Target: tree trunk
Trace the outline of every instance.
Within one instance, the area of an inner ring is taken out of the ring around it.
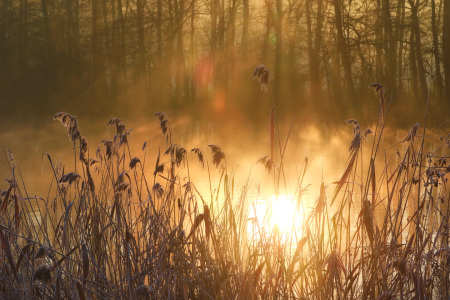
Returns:
[[[248,41],[249,21],[249,0],[243,0],[243,19],[242,40],[242,47],[241,45],[242,59],[245,62],[248,56]]]
[[[375,22],[375,33],[376,37],[375,41],[376,59],[376,66],[375,64],[376,72],[375,70],[376,76],[376,80],[382,82],[383,80],[383,59],[382,38],[383,40],[382,33],[382,25],[381,18],[382,12],[381,14],[382,9],[380,0],[377,0],[377,4],[376,9],[377,19]]]
[[[272,0],[265,0],[266,7],[266,11],[265,28],[264,37],[262,45],[262,55],[261,59],[262,59],[261,63],[266,64],[266,62],[269,52],[269,44],[271,28],[272,10]]]
[[[19,38],[19,59],[21,66],[27,68],[28,64],[28,27],[28,0],[20,0],[19,11]]]
[[[395,55],[397,55],[396,70],[395,70],[397,86],[397,93],[402,95],[403,85],[403,59],[404,40],[403,42],[404,34],[404,26],[399,25],[404,24],[405,16],[405,0],[399,0],[397,3],[397,11],[396,24],[399,24],[396,28],[394,42],[398,42],[398,45]]]
[[[445,78],[445,82],[446,100],[449,105],[450,103],[450,0],[443,0],[444,2],[443,13],[444,11],[443,21],[443,25],[442,30],[443,34],[442,38],[443,44],[443,58]]]
[[[395,68],[395,43],[393,39],[393,35],[392,22],[390,13],[390,9],[391,9],[389,0],[382,0],[382,15],[384,31],[384,39],[385,57],[384,55],[385,67],[384,69],[385,73],[383,84],[388,94],[393,93],[394,99],[395,97]]]
[[[159,61],[162,57],[163,53],[163,48],[162,31],[162,27],[163,23],[162,18],[163,15],[162,0],[157,0],[157,4],[156,25],[157,45],[157,58]]]
[[[47,48],[48,50],[50,55],[53,55],[54,51],[54,45],[53,36],[51,28],[50,21],[48,5],[48,0],[41,0],[41,6],[45,28],[45,36],[47,40]]]
[[[8,18],[10,5],[10,0],[4,0],[1,2],[0,13],[0,87],[8,86],[11,81],[13,72],[12,67],[12,51],[9,37],[11,33],[10,32],[10,26]]]
[[[444,85],[443,84],[443,80],[441,71],[439,49],[439,41],[438,30],[436,22],[437,17],[436,14],[436,5],[435,0],[431,0],[432,15],[431,20],[432,24],[433,46],[433,52],[434,56],[435,64],[436,81],[437,93],[439,97],[442,97]]]
[[[222,46],[223,46],[225,37],[225,0],[217,0],[218,2],[218,34],[217,32],[218,40],[218,46],[220,50]]]
[[[92,96],[95,100],[102,101],[104,96],[105,86],[104,52],[103,41],[103,31],[101,19],[102,8],[100,0],[92,0],[92,73],[93,77],[92,84]]]
[[[412,30],[414,34],[414,45],[411,46],[415,48],[418,71],[418,75],[420,83],[422,95],[422,100],[425,102],[428,94],[428,90],[426,81],[424,64],[423,59],[421,42],[419,22],[418,19],[418,3],[414,3],[413,0],[408,0],[411,6],[411,16]]]
[[[351,64],[349,56],[347,51],[348,51],[343,32],[342,21],[342,13],[341,4],[342,6],[341,0],[333,0],[334,7],[335,11],[335,22],[337,33],[337,47],[343,64],[345,80],[348,91],[349,96],[353,99],[355,99],[355,91],[352,79],[351,68]]]
[[[186,89],[188,88],[186,80],[187,79],[184,53],[183,34],[183,24],[184,0],[175,0],[174,3],[175,23],[176,47],[176,54],[175,77],[174,75],[175,81],[174,88],[175,98],[175,102],[179,104],[183,96],[186,96]]]
[[[138,76],[142,76],[145,75],[146,62],[145,51],[144,28],[144,0],[137,0],[136,8],[137,10],[137,27],[138,45],[137,62],[136,60],[137,66]]]
[[[190,30],[190,45],[189,50],[190,54],[189,58],[190,78],[190,89],[189,93],[190,93],[191,100],[194,100],[197,94],[196,77],[195,58],[196,58],[195,35],[195,17],[196,15],[195,10],[196,6],[195,4],[195,0],[192,3],[191,9]]]
[[[409,55],[410,65],[411,78],[410,85],[411,83],[411,88],[413,91],[415,100],[417,100],[420,98],[418,90],[418,83],[417,76],[418,78],[417,69],[416,49],[415,44],[415,36],[413,31],[411,31],[410,34],[410,51]]]
[[[274,73],[274,95],[275,99],[280,96],[281,86],[281,80],[283,72],[283,58],[282,49],[283,43],[282,39],[283,27],[283,11],[282,0],[276,0],[276,46],[275,60]]]
[[[310,90],[311,94],[314,98],[321,99],[322,89],[321,85],[320,72],[319,56],[320,50],[321,33],[322,15],[322,1],[319,1],[318,5],[318,9],[316,21],[315,35],[313,44],[312,24],[311,15],[311,0],[308,0],[306,3],[305,12],[307,24],[307,41],[309,61]]]
[[[110,93],[111,72],[110,68],[112,59],[111,54],[111,38],[109,24],[108,20],[109,16],[108,15],[107,0],[102,0],[102,20],[103,36],[102,41],[103,39],[104,55],[104,67],[105,85],[106,89],[105,92]],[[95,1],[100,1],[98,0],[92,0]]]
[[[237,5],[236,0],[230,0],[229,7],[230,14],[227,29],[227,55],[226,53],[228,63],[227,64],[228,69],[226,73],[227,79],[226,77],[226,82],[233,80],[234,76],[234,71],[235,63],[234,58],[235,46],[236,24],[236,17]]]
[[[210,17],[211,21],[210,34],[211,38],[210,39],[210,52],[212,57],[214,58],[216,52],[217,42],[217,21],[218,1],[220,0],[210,0]]]
[[[119,38],[120,42],[119,61],[120,70],[124,75],[125,79],[127,78],[126,73],[127,75],[125,59],[126,58],[125,43],[125,21],[123,15],[123,13],[122,0],[117,0],[118,10],[118,18],[120,31],[118,31]]]

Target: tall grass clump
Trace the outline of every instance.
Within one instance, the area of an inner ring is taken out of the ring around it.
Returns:
[[[379,117],[375,129],[362,130],[357,120],[346,120],[353,133],[353,139],[349,141],[348,158],[341,177],[328,184],[322,180],[313,208],[300,219],[310,160],[305,159],[294,190],[289,190],[285,168],[297,162],[285,161],[292,124],[285,140],[281,139],[274,106],[270,112],[269,132],[271,153],[258,160],[271,176],[275,197],[285,194],[295,199],[297,212],[290,228],[284,232],[266,225],[268,218],[255,214],[258,197],[250,193],[250,180],[239,183],[240,190],[236,189],[234,173],[229,171],[226,153],[219,145],[209,145],[208,149],[186,149],[173,140],[170,123],[165,113],[159,112],[155,115],[163,136],[163,149],[149,149],[145,142],[139,155],[131,152],[130,141],[131,132],[119,118],[111,118],[107,124],[116,130],[114,137],[103,141],[94,149],[81,134],[76,116],[60,112],[53,117],[67,129],[76,163],[65,166],[44,154],[45,163],[51,167],[53,179],[46,196],[29,196],[20,169],[9,150],[6,156],[11,171],[0,200],[0,297],[6,299],[419,299],[448,298],[450,281],[449,208],[450,195],[448,190],[450,133],[441,137],[433,152],[425,152],[426,121],[412,125],[411,129],[401,142],[404,150],[389,156],[379,149],[390,107],[381,84],[374,84],[380,99]],[[194,163],[202,171],[210,192],[202,195],[191,178]],[[265,67],[254,71],[265,84]],[[154,165],[149,165],[148,153],[156,153]],[[372,141],[370,153],[362,150]]]

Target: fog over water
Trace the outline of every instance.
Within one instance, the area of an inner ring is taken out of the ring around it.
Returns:
[[[274,195],[273,175],[268,173],[262,164],[256,162],[262,157],[270,154],[269,125],[269,111],[266,115],[260,117],[265,120],[255,125],[250,122],[236,121],[227,123],[217,118],[205,116],[200,119],[187,114],[168,115],[173,142],[187,149],[188,165],[184,164],[183,171],[179,174],[181,184],[188,181],[186,169],[188,166],[191,180],[205,199],[210,199],[209,177],[207,168],[202,168],[197,158],[190,150],[194,148],[200,148],[205,152],[210,168],[212,190],[216,191],[220,177],[219,172],[211,163],[210,144],[218,145],[224,152],[229,173],[234,175],[235,198],[237,199],[248,179],[248,191],[249,199],[268,198]],[[283,165],[285,175],[281,179],[279,193],[294,198],[299,195],[299,179],[307,157],[308,167],[301,188],[303,207],[310,210],[319,194],[321,181],[327,188],[327,196],[331,198],[337,181],[341,178],[348,162],[350,144],[353,138],[352,127],[347,125],[345,121],[334,123],[308,124],[292,114],[278,120],[280,142],[276,133],[275,138],[274,162],[279,166],[280,158],[279,142],[283,150],[289,133]],[[30,125],[25,122],[14,124],[0,134],[0,142],[5,152],[9,148],[15,159],[16,175],[19,167],[29,197],[36,196],[46,198],[53,180],[53,174],[45,152],[50,155],[54,164],[60,161],[66,173],[75,171],[73,144],[69,141],[65,128],[57,121],[52,121],[53,116],[49,115]],[[145,172],[150,179],[160,150],[162,162],[171,160],[169,156],[163,155],[168,147],[155,116],[150,112],[145,116],[134,117],[128,114],[122,119],[119,111],[114,115],[95,118],[83,115],[78,118],[80,133],[88,139],[89,157],[95,157],[95,153],[102,140],[114,138],[115,127],[106,125],[110,117],[120,117],[128,130],[132,129],[129,144],[132,156],[138,156],[143,162],[145,156]],[[398,165],[400,158],[396,154],[396,149],[405,150],[405,143],[398,143],[406,137],[408,130],[392,127],[388,121],[381,140],[377,160],[376,172],[377,180],[383,176],[384,164],[388,161],[390,170]],[[367,175],[368,161],[373,142],[373,135],[369,135],[363,142],[362,167],[357,173],[356,182],[361,182],[361,173],[365,181]],[[425,152],[431,151],[449,126],[448,122],[439,128],[429,129],[426,134]],[[10,178],[11,173],[6,155],[0,162],[0,175],[2,179]],[[367,124],[360,120],[361,132],[368,128],[375,132],[375,124]],[[1,190],[8,189],[8,183],[3,180],[0,185]],[[359,214],[359,203],[354,208],[354,214]],[[386,193],[385,189],[379,189],[382,195]],[[79,162],[76,170],[81,170]],[[376,209],[384,210],[382,205]],[[422,135],[422,126],[418,135]],[[355,191],[357,198],[360,191]],[[142,150],[145,142],[146,148]]]

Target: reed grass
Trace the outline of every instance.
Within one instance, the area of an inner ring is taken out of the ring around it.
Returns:
[[[141,158],[132,154],[127,142],[131,133],[117,117],[106,123],[116,128],[116,134],[112,140],[105,139],[94,152],[80,133],[76,117],[66,113],[57,113],[54,118],[63,124],[73,145],[74,156],[81,168],[70,170],[54,162],[48,153],[43,156],[52,169],[53,181],[45,198],[29,197],[18,166],[10,153],[6,156],[11,169],[7,190],[1,193],[0,216],[0,298],[7,299],[445,299],[450,298],[449,195],[448,187],[450,134],[443,136],[435,152],[424,153],[425,125],[420,143],[418,139],[419,124],[415,124],[403,141],[407,150],[392,157],[379,157],[379,147],[389,110],[382,85],[376,83],[375,88],[380,98],[379,121],[373,135],[371,154],[363,153],[362,144],[367,142],[371,130],[362,131],[357,120],[348,120],[354,135],[343,175],[330,185],[321,184],[313,210],[304,218],[300,233],[293,224],[291,231],[284,233],[267,229],[259,218],[248,219],[255,204],[249,192],[249,181],[244,183],[240,194],[235,190],[233,173],[229,173],[225,153],[218,145],[210,145],[210,152],[197,148],[190,151],[173,142],[170,125],[166,113],[155,114],[165,140],[166,151],[158,154],[155,167],[148,166],[144,144]],[[271,175],[276,193],[287,189],[283,166],[293,163],[284,161],[290,130],[285,141],[281,140],[275,115],[276,111],[272,107],[269,128],[271,153],[259,160]],[[201,195],[190,177],[189,164],[199,164],[207,174],[210,190],[209,195]],[[309,165],[307,157],[299,176],[295,196],[300,206],[305,188],[303,181]],[[381,207],[385,215],[380,219],[374,218],[374,210]],[[381,173],[376,175],[375,162],[385,165]],[[217,182],[212,182],[212,172],[220,174]],[[251,236],[247,229],[250,222],[255,229]],[[357,217],[350,212],[356,209],[361,210]],[[278,137],[279,155],[275,155]]]

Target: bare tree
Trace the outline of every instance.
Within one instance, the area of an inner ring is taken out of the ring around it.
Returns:
[[[443,34],[442,38],[443,44],[443,58],[444,66],[445,80],[445,84],[446,98],[448,103],[450,103],[450,0],[443,0],[444,4],[443,9],[444,13],[442,30]]]

